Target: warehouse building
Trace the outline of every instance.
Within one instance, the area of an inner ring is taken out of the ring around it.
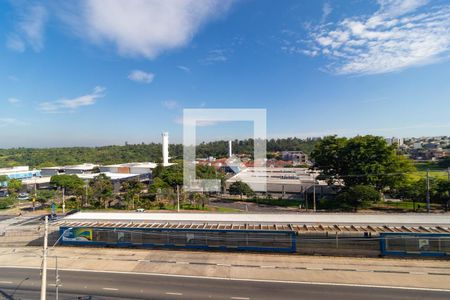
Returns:
[[[69,216],[56,223],[62,236],[62,245],[161,248],[280,252],[308,254],[363,256],[429,256],[450,258],[450,221],[447,215],[429,215],[395,214],[384,215],[368,214],[229,214],[207,213],[87,213],[81,212]]]
[[[0,168],[0,176],[5,176],[9,179],[16,179],[23,180],[38,177],[41,175],[39,170],[30,170],[29,166],[15,166],[17,167],[5,168]],[[0,182],[0,187],[5,186],[8,184],[5,182]]]
[[[97,164],[85,163],[84,164],[74,165],[64,166],[46,167],[41,169],[41,176],[48,177],[50,177],[54,175],[61,175],[65,174],[67,175],[88,174],[93,173],[99,167]]]
[[[250,167],[243,170],[226,181],[226,189],[229,189],[230,185],[237,181],[241,181],[247,183],[254,192],[261,193],[266,192],[271,194],[283,196],[287,194],[299,195],[303,195],[303,193],[308,192],[314,187],[318,196],[328,193],[332,190],[325,181],[320,180],[316,180],[317,174],[306,168],[279,168],[275,167],[269,168],[260,168]]]

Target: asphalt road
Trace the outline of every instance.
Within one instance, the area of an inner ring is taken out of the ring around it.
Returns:
[[[289,283],[265,282],[218,279],[196,278],[156,275],[71,271],[59,271],[62,284],[60,288],[60,299],[77,299],[81,297],[92,296],[92,299],[230,299],[238,300],[257,299],[331,299],[336,300],[341,299],[351,300],[355,299],[431,299],[450,299],[450,292],[363,287],[350,286],[320,285]],[[40,271],[36,269],[4,268],[0,267],[0,297],[7,299],[35,299],[39,298],[40,282]],[[48,277],[48,299],[54,299],[54,270],[49,270]]]

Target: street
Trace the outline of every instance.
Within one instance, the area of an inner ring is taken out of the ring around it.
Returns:
[[[59,290],[61,299],[76,299],[80,297],[92,296],[92,299],[232,299],[236,300],[253,299],[331,299],[376,299],[446,299],[450,298],[450,293],[446,292],[416,289],[403,289],[349,286],[275,282],[202,278],[196,277],[155,275],[72,271],[60,271],[62,285]],[[39,297],[40,283],[40,273],[39,269],[15,268],[0,268],[0,295],[5,299],[35,299]],[[54,271],[50,269],[48,273],[48,299],[54,299]]]

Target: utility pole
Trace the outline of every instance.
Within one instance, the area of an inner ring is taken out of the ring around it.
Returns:
[[[314,179],[313,186],[313,211],[316,212],[316,190],[315,186],[316,182],[316,175],[314,172],[313,179]]]
[[[59,257],[55,256],[55,284],[56,300],[59,300],[59,290],[60,282],[58,266],[58,258]]]
[[[41,300],[45,300],[46,298],[47,277],[47,261],[48,241],[48,216],[45,216],[44,238],[43,254],[42,265],[41,291],[40,298]]]
[[[88,204],[88,186],[86,183],[85,188],[85,205],[87,208]]]
[[[180,212],[180,196],[179,185],[177,185],[177,212]]]
[[[430,211],[430,186],[429,173],[429,169],[427,169],[426,178],[426,199],[427,209],[427,213],[431,212]]]
[[[63,186],[62,195],[62,213],[65,214],[65,189]]]
[[[448,180],[450,180],[450,168],[449,166],[447,170],[448,174]]]
[[[32,199],[33,211],[35,211],[35,204],[37,197],[37,192],[36,177],[34,177],[34,198]]]

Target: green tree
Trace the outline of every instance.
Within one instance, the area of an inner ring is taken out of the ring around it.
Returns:
[[[7,183],[8,193],[12,195],[13,196],[15,196],[20,189],[21,189],[22,185],[22,181],[18,179],[11,179],[7,181]]]
[[[131,180],[129,181],[125,181],[122,185],[122,189],[125,193],[125,200],[127,204],[127,208],[129,209],[129,208],[133,209],[135,208],[135,204],[136,198],[141,192],[143,190],[144,186],[140,181],[136,180]]]
[[[336,199],[343,208],[350,208],[355,211],[357,211],[357,209],[370,207],[370,205],[380,200],[380,194],[374,187],[365,185],[357,185],[346,188],[339,193]]]
[[[152,184],[151,184],[149,189],[149,193],[154,194],[156,194],[163,191],[165,189],[170,187],[167,183],[160,178],[159,177],[155,177],[157,178],[154,178]]]
[[[249,185],[241,181],[236,181],[231,184],[229,188],[229,193],[232,195],[240,195],[241,198],[241,200],[243,195],[248,196],[252,196],[255,194],[253,190],[251,189]]]
[[[92,197],[96,200],[96,204],[105,206],[104,207],[104,208],[108,208],[109,199],[113,196],[113,186],[110,178],[103,174],[100,174],[90,181],[89,184],[90,187],[92,192]]]
[[[66,194],[77,195],[82,195],[83,193],[83,188],[85,184],[83,180],[84,179],[82,179],[75,175],[68,175],[64,174],[62,175],[56,175],[52,176],[50,180],[50,184],[55,187],[62,188],[64,188]]]
[[[36,194],[36,201],[40,202],[42,205],[46,204],[49,200],[55,197],[55,192],[51,190],[38,190]]]
[[[437,183],[436,191],[436,195],[438,199],[442,204],[444,208],[444,209],[447,213],[449,209],[450,199],[450,180],[440,179]]]
[[[312,153],[312,157],[314,161],[314,167],[322,171],[321,177],[328,180],[330,183],[336,180],[342,180],[347,187],[358,185],[371,185],[380,191],[387,188],[394,188],[402,184],[407,179],[407,173],[414,171],[412,163],[405,156],[398,155],[394,146],[388,146],[382,137],[368,135],[364,136],[358,136],[350,139],[333,136],[326,137],[319,142]]]

